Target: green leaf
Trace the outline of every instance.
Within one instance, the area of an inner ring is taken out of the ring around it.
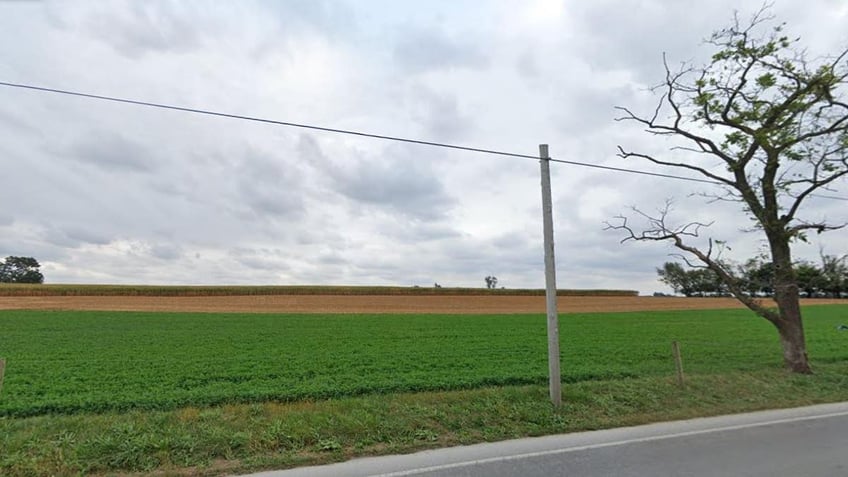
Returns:
[[[756,81],[759,86],[764,89],[774,86],[776,82],[774,75],[771,73],[766,73],[757,78]]]

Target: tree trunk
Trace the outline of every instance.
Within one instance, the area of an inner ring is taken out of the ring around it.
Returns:
[[[781,306],[781,321],[777,326],[783,351],[784,364],[787,369],[795,373],[808,374],[812,374],[812,370],[809,364],[806,348],[804,332],[799,309],[793,318],[790,313],[785,316]]]
[[[795,373],[812,374],[808,359],[800,305],[798,284],[792,265],[790,249],[788,240],[770,240],[770,245],[775,272],[774,279],[774,298],[779,310],[779,319],[774,323],[778,330],[783,350],[784,364],[787,369]]]

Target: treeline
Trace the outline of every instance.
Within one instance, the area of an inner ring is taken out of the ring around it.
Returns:
[[[820,265],[807,261],[798,261],[793,265],[801,297],[811,297],[848,298],[848,255],[841,257],[822,255]],[[677,262],[666,262],[662,267],[657,269],[660,281],[668,285],[677,293],[688,297],[697,296],[731,296],[727,285],[721,281],[716,273],[706,268],[688,268]],[[750,295],[768,297],[774,294],[773,282],[774,272],[773,264],[758,258],[747,260],[743,265],[724,261],[722,266],[733,275],[742,289]]]

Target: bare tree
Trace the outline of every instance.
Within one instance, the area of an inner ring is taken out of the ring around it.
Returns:
[[[655,91],[661,95],[655,110],[645,117],[621,106],[619,120],[640,123],[648,133],[674,142],[668,157],[631,151],[619,146],[620,157],[641,159],[659,165],[696,172],[720,187],[720,192],[707,196],[712,200],[740,202],[755,224],[754,229],[765,235],[774,272],[774,297],[776,310],[747,295],[740,281],[716,259],[715,241],[700,249],[690,242],[709,224],[691,223],[673,227],[669,222],[669,206],[652,215],[639,213],[649,224],[647,230],[637,232],[625,218],[607,227],[627,232],[624,240],[667,240],[717,274],[732,294],[753,311],[773,324],[780,334],[785,366],[796,373],[810,373],[799,301],[799,293],[790,246],[810,230],[820,233],[845,226],[805,217],[803,204],[817,191],[826,190],[848,174],[848,73],[847,48],[833,56],[811,58],[796,39],[786,36],[783,24],[775,26],[767,4],[744,25],[736,15],[730,27],[715,32],[706,42],[717,49],[709,62],[700,68],[685,64],[672,70],[664,58],[665,80]]]

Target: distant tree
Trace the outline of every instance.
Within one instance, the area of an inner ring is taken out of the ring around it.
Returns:
[[[677,293],[682,294],[687,297],[698,296],[719,295],[723,295],[727,293],[726,288],[718,276],[712,270],[702,267],[698,267],[691,269],[687,269],[679,263],[673,262],[666,262],[663,267],[656,270],[660,281],[668,285]]]
[[[696,292],[696,287],[693,278],[681,264],[674,262],[665,262],[662,268],[656,269],[660,281],[670,286],[675,293],[682,294],[687,297],[693,296]]]
[[[0,265],[0,283],[43,283],[44,279],[43,275],[40,271],[40,265],[36,259],[31,257],[26,257],[8,256]]]
[[[750,295],[755,296],[759,295],[772,296],[774,291],[773,285],[774,275],[774,265],[769,261],[765,261],[760,258],[752,258],[739,267],[739,276],[743,284],[742,286]]]
[[[730,295],[728,287],[714,271],[705,267],[699,267],[694,270],[701,293],[704,296],[726,296]],[[724,267],[731,268],[728,262],[722,262]]]
[[[486,276],[484,280],[485,280],[487,290],[488,289],[494,289],[496,288],[498,279],[494,276]]]
[[[794,264],[799,289],[808,297],[813,297],[818,295],[826,285],[826,281],[819,268],[815,264],[805,261],[801,261]]]
[[[848,255],[839,257],[828,255],[821,252],[821,274],[824,282],[823,291],[834,298],[840,298],[844,292],[848,291]]]
[[[839,258],[822,254],[822,267],[807,261],[798,261],[793,264],[799,288],[804,295],[809,297],[825,295],[837,297],[848,287],[848,256]],[[725,296],[729,294],[730,290],[717,274],[706,268],[687,270],[679,263],[668,262],[657,271],[661,281],[671,286],[675,292],[690,296],[718,295]],[[752,296],[773,296],[774,265],[760,258],[751,258],[742,265],[736,266],[738,281],[737,286]],[[727,269],[733,268],[727,263],[722,266]]]
[[[442,286],[437,282],[435,283],[434,284],[434,288],[442,288]]]

